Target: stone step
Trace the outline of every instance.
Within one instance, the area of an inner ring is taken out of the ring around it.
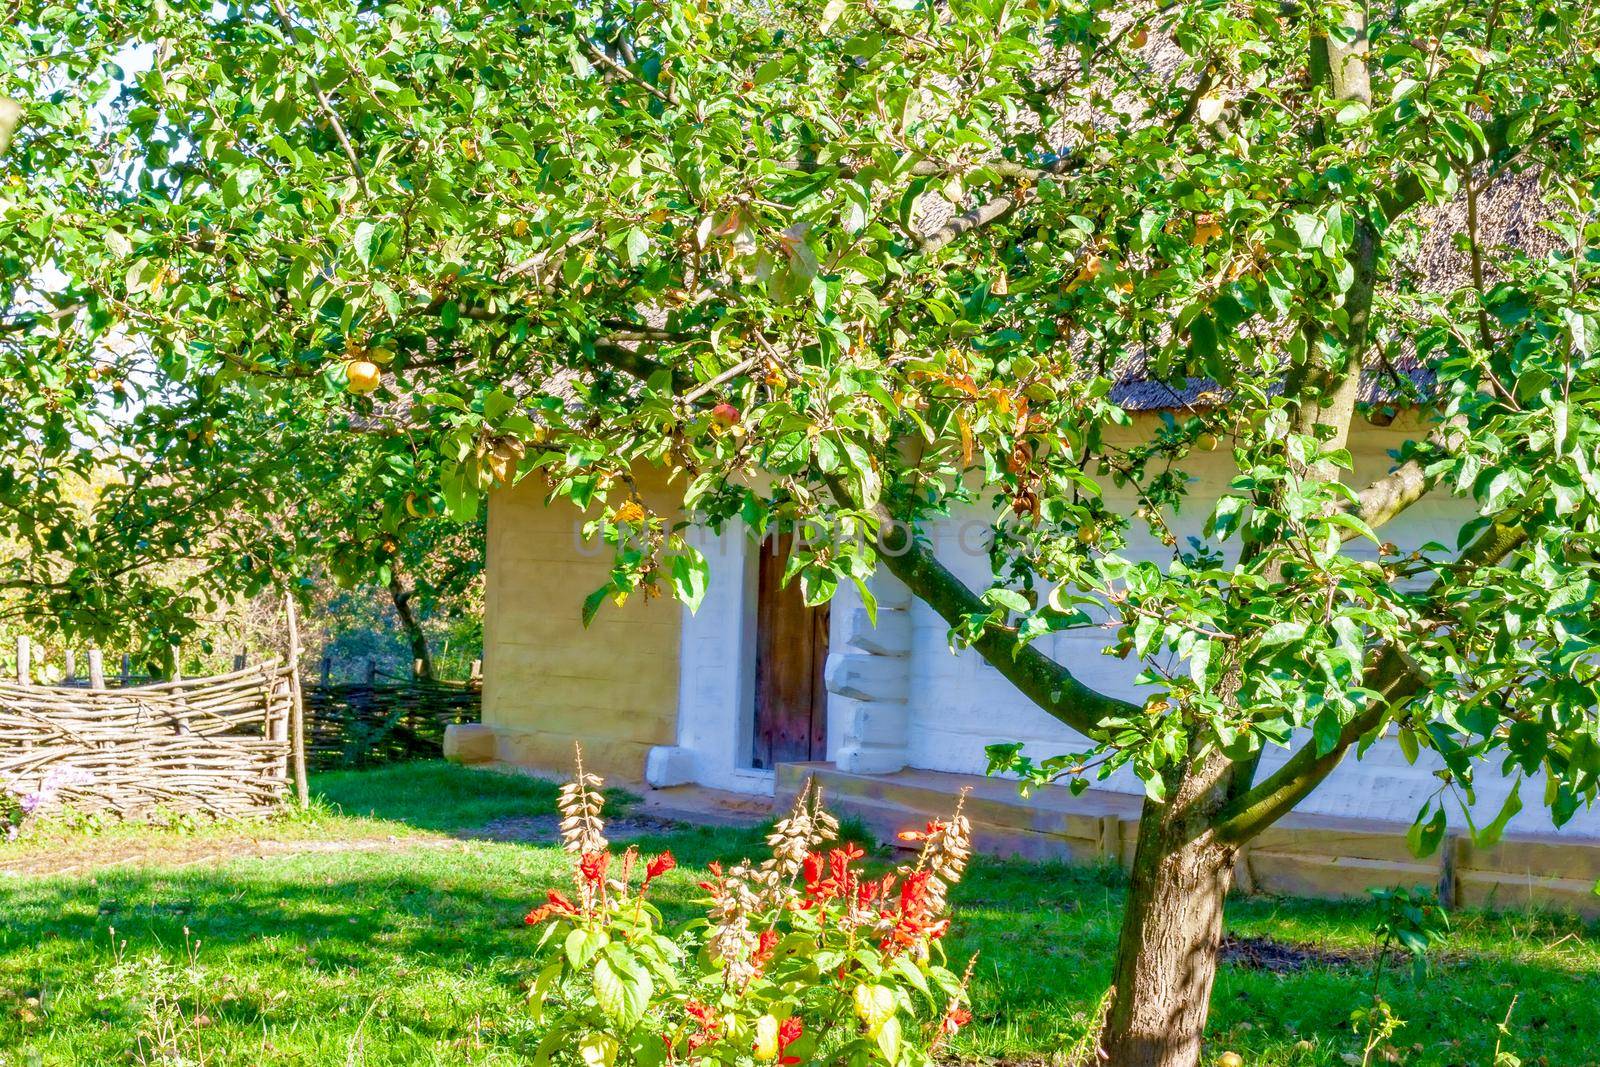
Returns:
[[[1239,851],[1235,882],[1242,891],[1342,898],[1364,898],[1370,888],[1436,886],[1447,904],[1477,906],[1546,906],[1600,916],[1600,897],[1593,892],[1600,873],[1600,844],[1590,839],[1540,835],[1509,835],[1494,849],[1476,849],[1467,839],[1452,835],[1433,857],[1417,859],[1404,842],[1409,823],[1291,814]],[[1077,797],[1061,786],[1042,789],[1023,799],[1012,781],[916,769],[876,775],[844,772],[828,762],[781,764],[777,772],[777,808],[786,809],[808,778],[822,785],[830,809],[842,817],[857,817],[880,839],[891,842],[901,830],[921,829],[928,819],[947,816],[964,790],[976,848],[990,855],[1131,865],[1142,797],[1092,788]]]

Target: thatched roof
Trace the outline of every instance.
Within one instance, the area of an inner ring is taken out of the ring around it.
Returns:
[[[1514,251],[1541,258],[1552,250],[1557,238],[1540,223],[1549,217],[1549,208],[1541,195],[1537,172],[1510,168],[1496,172],[1486,163],[1478,171],[1478,230],[1488,275],[1495,277],[1495,265]],[[1422,235],[1414,257],[1396,264],[1394,272],[1412,291],[1445,295],[1471,284],[1470,256],[1456,240],[1466,230],[1467,208],[1464,193],[1449,202],[1420,210],[1413,221]],[[1191,377],[1181,385],[1149,375],[1149,353],[1130,353],[1113,368],[1111,399],[1126,411],[1154,411],[1211,406],[1225,401],[1213,380]],[[1363,404],[1409,406],[1433,392],[1437,374],[1417,356],[1413,338],[1397,338],[1386,353],[1374,354],[1361,386],[1360,400]],[[1174,41],[1154,34],[1140,53],[1148,76],[1172,81],[1185,57]],[[933,233],[974,204],[953,204],[933,191],[920,200],[914,226],[923,237]],[[1097,118],[1086,104],[1067,109],[1053,139],[1066,154],[1080,135],[1074,131]],[[1111,17],[1114,32],[1124,23],[1146,18],[1131,5]],[[1140,120],[1128,100],[1115,105],[1136,123]],[[1023,114],[1018,128],[1037,129],[1032,113]]]

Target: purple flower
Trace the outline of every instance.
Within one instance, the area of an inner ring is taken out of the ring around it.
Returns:
[[[90,783],[94,777],[82,768],[66,767],[53,767],[47,771],[33,791],[24,793],[17,791],[11,783],[0,782],[0,793],[6,794],[9,803],[0,804],[0,824],[8,840],[14,840],[19,832],[21,819],[32,815],[51,800],[64,789]],[[4,811],[7,807],[12,808],[10,812]]]

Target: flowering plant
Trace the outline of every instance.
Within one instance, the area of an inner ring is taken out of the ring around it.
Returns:
[[[823,808],[821,790],[809,784],[767,840],[773,854],[759,865],[710,866],[705,915],[669,937],[649,894],[654,881],[677,865],[669,852],[644,862],[634,848],[615,857],[602,833],[600,779],[583,771],[580,757],[576,778],[560,794],[564,846],[575,857],[573,894],[554,890],[525,920],[540,929],[538,955],[544,963],[530,993],[536,1020],[544,1028],[535,1063],[646,1067],[660,1064],[749,1065],[849,1064],[912,1067],[931,1064],[939,1046],[970,1020],[967,979],[944,966],[941,939],[948,929],[947,892],[962,875],[970,854],[970,828],[959,804],[951,818],[902,837],[923,844],[917,861],[873,878],[862,868],[863,850],[838,840],[838,822]]]
[[[63,789],[88,783],[93,778],[83,769],[54,767],[47,771],[32,791],[17,787],[18,779],[0,779],[0,839],[14,840],[20,835],[24,822],[38,811],[52,803]]]

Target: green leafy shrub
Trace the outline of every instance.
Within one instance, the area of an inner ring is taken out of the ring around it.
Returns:
[[[945,967],[941,940],[949,925],[947,892],[963,873],[969,854],[970,827],[959,805],[951,818],[902,837],[923,842],[917,862],[871,878],[861,866],[862,849],[838,840],[838,823],[823,808],[820,790],[808,786],[768,839],[773,854],[759,865],[712,866],[705,915],[670,934],[649,896],[653,882],[676,865],[669,852],[646,861],[632,848],[616,857],[603,834],[601,780],[583,771],[580,759],[577,776],[561,793],[563,839],[574,858],[574,895],[553,890],[526,922],[541,929],[537,951],[542,964],[530,997],[543,1032],[535,1062],[607,1067],[684,1063],[739,1065],[841,1064],[916,1067],[932,1063],[939,1046],[971,1019],[966,978]]]

